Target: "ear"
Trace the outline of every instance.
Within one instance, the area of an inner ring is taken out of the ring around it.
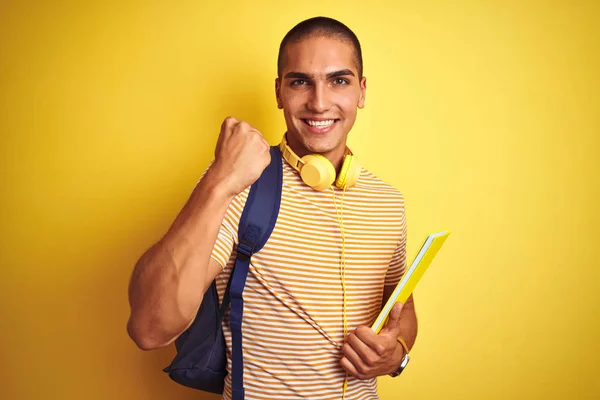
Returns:
[[[360,109],[364,108],[365,104],[366,90],[366,85],[367,85],[366,81],[366,77],[363,76],[360,83],[360,95],[358,103],[358,108]]]
[[[280,91],[281,89],[281,81],[279,77],[275,79],[275,90],[276,98],[278,109],[283,109],[283,103],[281,99]]]

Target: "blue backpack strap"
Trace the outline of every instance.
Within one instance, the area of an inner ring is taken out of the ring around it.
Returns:
[[[240,219],[238,230],[238,239],[237,256],[233,270],[230,291],[231,302],[230,323],[232,334],[232,400],[244,400],[243,375],[243,363],[242,342],[243,292],[252,255],[261,249],[267,241],[276,223],[280,205],[282,186],[282,163],[281,154],[277,145],[270,148],[271,162],[263,172],[261,176],[251,187],[244,210]]]

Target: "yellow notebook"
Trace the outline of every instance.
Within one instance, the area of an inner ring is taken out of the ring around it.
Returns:
[[[410,266],[404,274],[372,326],[372,330],[378,334],[387,322],[391,309],[396,302],[400,302],[404,304],[431,263],[438,251],[449,235],[449,231],[446,230],[430,234],[426,237],[419,251]]]

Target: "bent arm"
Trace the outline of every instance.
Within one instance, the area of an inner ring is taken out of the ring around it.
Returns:
[[[234,196],[229,193],[223,185],[224,179],[216,172],[209,168],[205,176],[195,188],[187,202],[163,238],[146,251],[136,264],[130,281],[128,293],[131,311],[127,326],[128,334],[141,349],[148,350],[167,346],[192,324],[199,307],[204,293],[221,269],[221,265],[210,257],[218,235],[225,213]]]

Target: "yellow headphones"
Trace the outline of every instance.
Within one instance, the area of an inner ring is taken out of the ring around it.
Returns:
[[[342,167],[336,180],[336,172],[332,163],[325,157],[320,154],[308,154],[301,158],[297,156],[287,144],[286,136],[284,135],[282,141],[279,146],[283,158],[295,169],[299,172],[304,183],[318,191],[322,191],[328,189],[335,181],[335,186],[341,189],[346,189],[355,185],[359,178],[362,167],[351,152],[345,155]]]

